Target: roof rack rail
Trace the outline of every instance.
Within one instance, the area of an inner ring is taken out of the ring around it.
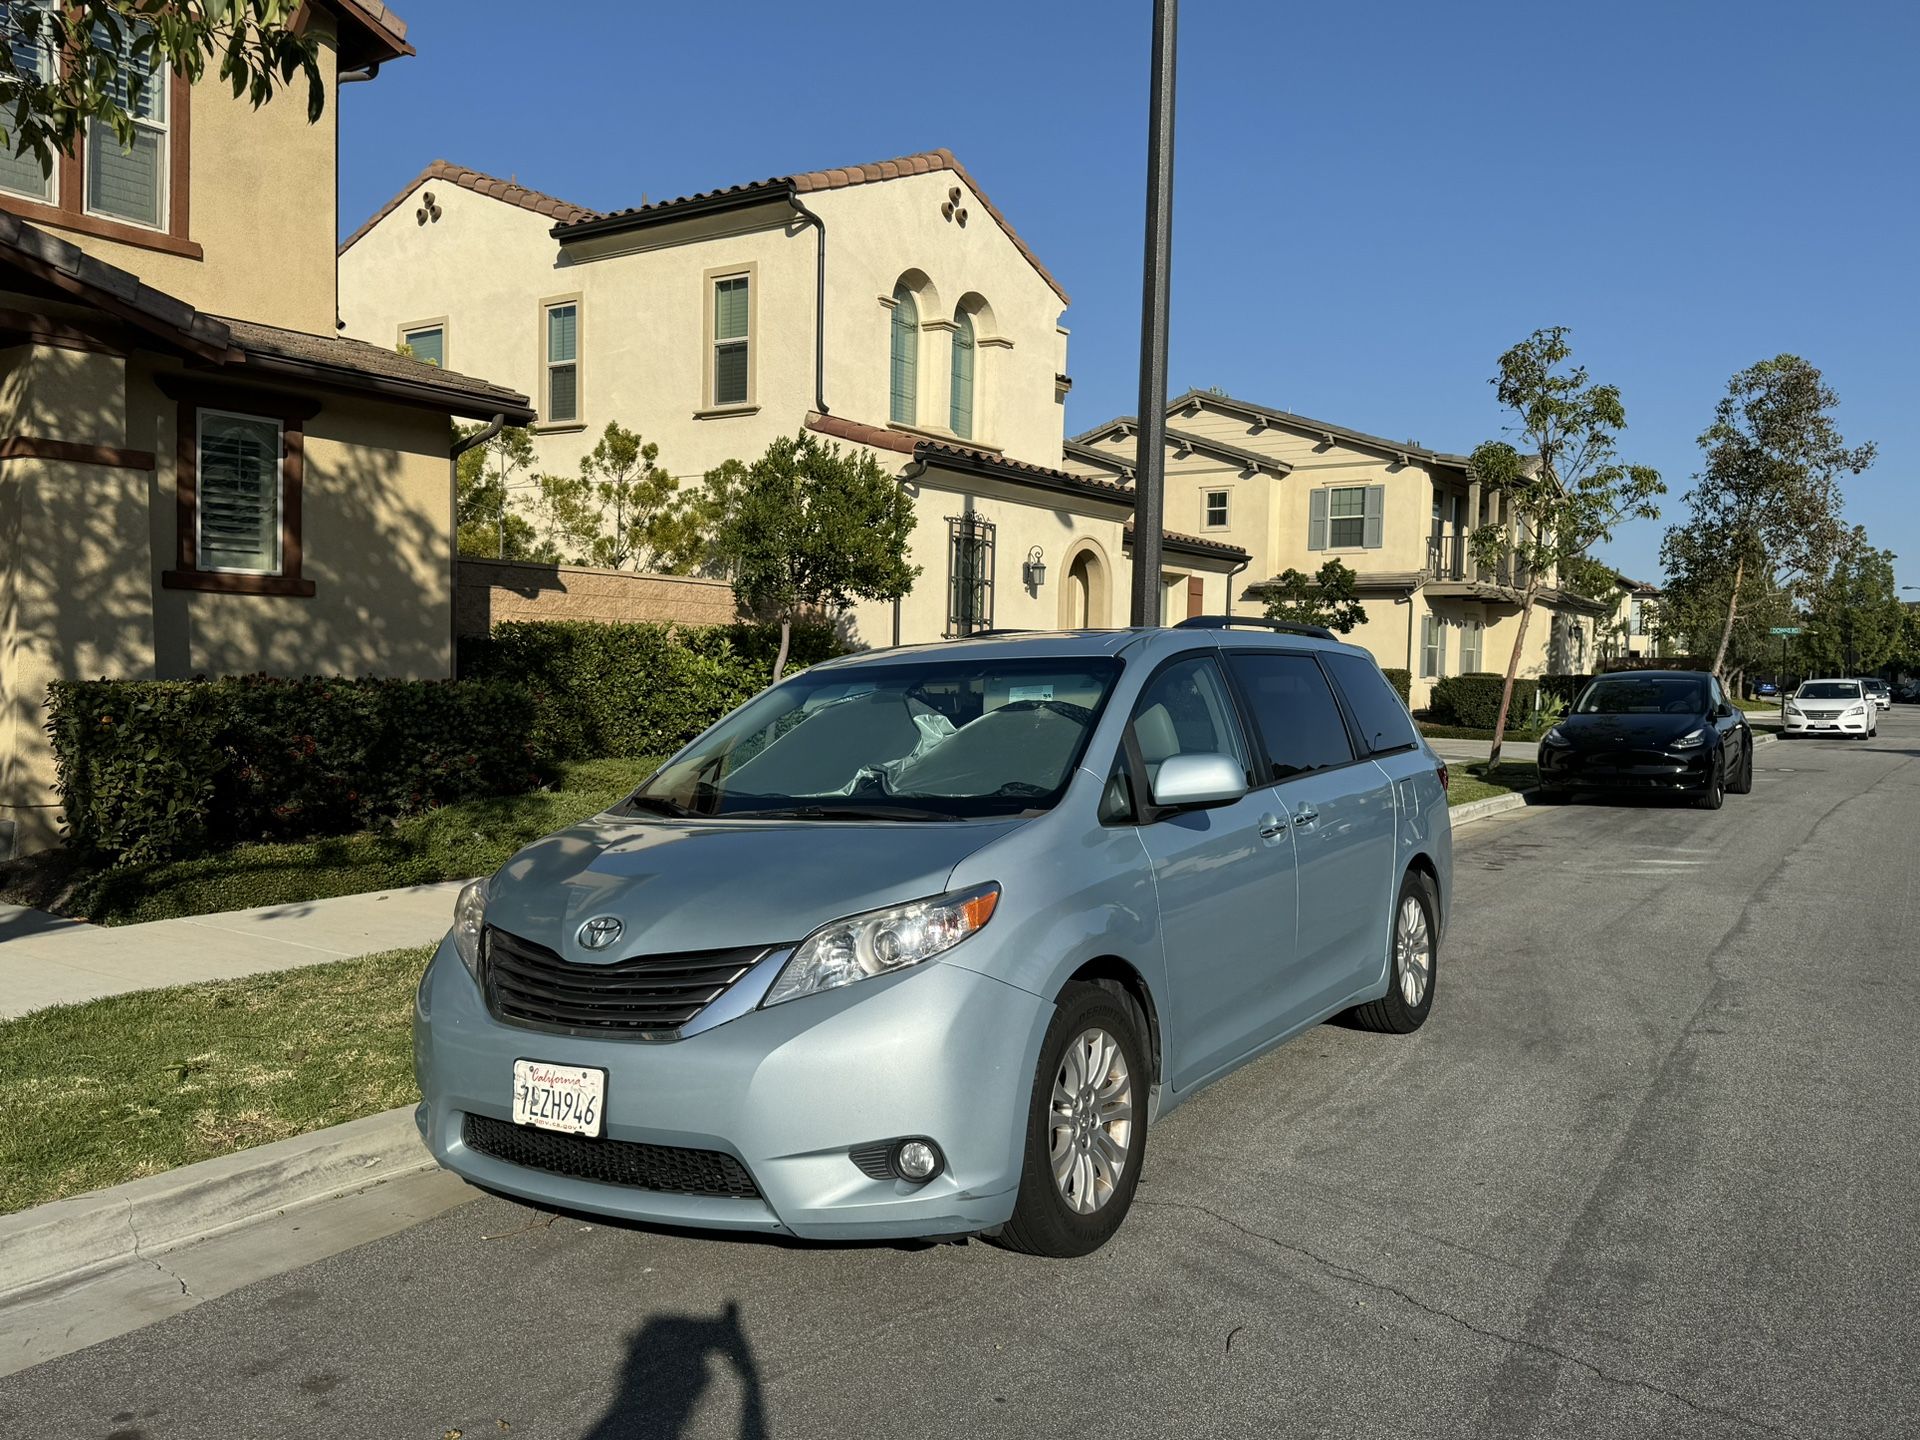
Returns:
[[[1024,628],[1010,628],[990,627],[985,629],[977,630],[968,633],[944,637],[949,640],[962,640],[978,638],[1037,633],[1030,629]]]
[[[1259,617],[1225,616],[1203,616],[1190,617],[1176,623],[1172,628],[1218,630],[1247,627],[1300,635],[1337,642],[1338,638],[1331,630],[1320,626],[1280,621]]]

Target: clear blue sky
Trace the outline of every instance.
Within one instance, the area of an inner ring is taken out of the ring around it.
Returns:
[[[1622,385],[1630,419],[1624,454],[1667,475],[1672,515],[1698,461],[1694,440],[1733,371],[1784,350],[1806,355],[1839,391],[1844,435],[1880,444],[1874,470],[1847,483],[1850,517],[1898,555],[1901,583],[1920,586],[1920,283],[1919,10],[1893,0],[1826,5],[1757,0],[1609,5],[1187,2],[1181,29],[1171,378],[1175,390],[1198,385],[1437,448],[1467,451],[1501,424],[1487,381],[1499,351],[1540,325],[1566,324],[1592,374]],[[396,0],[420,53],[342,95],[342,226],[349,231],[432,158],[445,157],[597,208],[944,146],[952,148],[1071,293],[1072,432],[1135,409],[1149,17],[1146,0],[974,0],[960,8],[839,0],[830,5],[505,4],[498,0]],[[1606,555],[1629,574],[1655,577],[1661,523],[1624,530]]]

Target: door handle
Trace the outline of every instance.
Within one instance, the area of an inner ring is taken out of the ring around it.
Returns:
[[[1305,808],[1294,813],[1293,824],[1299,828],[1311,827],[1317,821],[1318,811],[1311,808]]]
[[[1263,840],[1271,841],[1285,835],[1288,822],[1270,814],[1261,817],[1259,824],[1258,833]]]

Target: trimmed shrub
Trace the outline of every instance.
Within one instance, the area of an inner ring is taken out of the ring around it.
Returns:
[[[1410,706],[1412,675],[1410,670],[1397,668],[1383,668],[1382,672],[1404,704]]]
[[[582,622],[503,622],[486,637],[468,637],[460,644],[463,676],[508,679],[526,686],[536,704],[535,741],[540,754],[558,759],[668,755],[768,684],[778,643],[778,628],[749,624],[682,628],[660,623]],[[828,625],[795,625],[788,671],[839,653],[834,631]]]
[[[1601,673],[1616,673],[1625,671],[1648,670],[1711,671],[1713,657],[1693,655],[1673,655],[1662,657],[1649,657],[1643,656],[1623,657],[1604,662],[1600,667]]]
[[[297,840],[364,829],[455,801],[530,790],[544,781],[542,757],[533,743],[536,709],[526,689],[509,683],[249,676],[185,681],[59,681],[49,687],[49,722],[69,843],[84,852],[133,863],[192,857],[256,840]]]
[[[1494,729],[1505,676],[1485,673],[1446,677],[1436,682],[1432,690],[1431,715],[1440,724],[1487,731]],[[1506,733],[1516,732],[1534,710],[1538,681],[1515,677]]]

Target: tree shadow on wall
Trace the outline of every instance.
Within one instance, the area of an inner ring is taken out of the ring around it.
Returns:
[[[740,1321],[738,1303],[730,1301],[718,1318],[672,1315],[655,1317],[630,1337],[617,1392],[608,1409],[581,1440],[679,1440],[689,1434],[693,1419],[714,1380],[716,1366],[731,1371],[738,1389],[738,1440],[765,1440],[769,1433],[758,1367]]]

